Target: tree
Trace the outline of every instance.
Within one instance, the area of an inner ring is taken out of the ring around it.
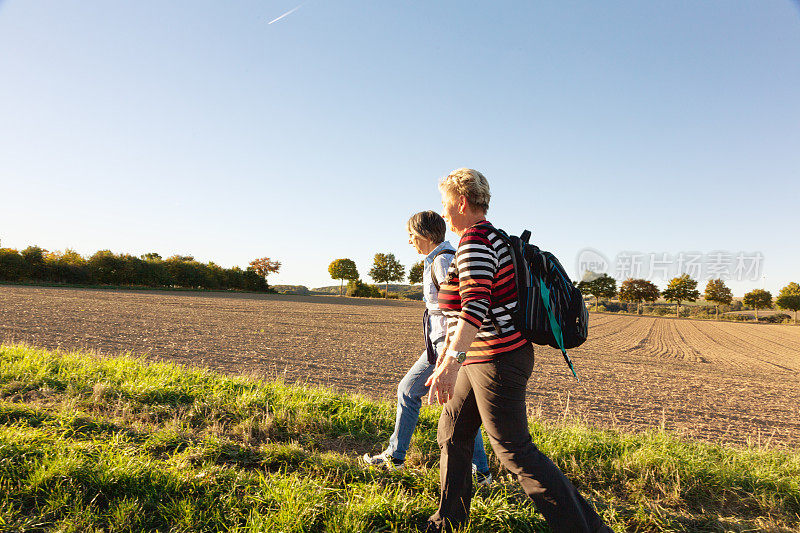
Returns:
[[[418,261],[420,262],[415,263],[410,267],[408,277],[410,285],[411,284],[421,283],[423,279],[424,265],[423,261]]]
[[[782,309],[793,310],[795,313],[795,325],[797,322],[797,311],[800,310],[800,285],[795,282],[791,282],[781,290],[776,300],[776,305]]]
[[[662,296],[668,301],[676,302],[676,317],[680,317],[680,305],[682,301],[687,301],[694,302],[700,297],[700,293],[696,289],[697,285],[697,281],[693,279],[686,273],[680,276],[673,278],[669,283],[667,288],[662,292]]]
[[[591,281],[582,281],[577,284],[577,288],[583,293],[592,295],[595,299],[595,310],[598,307],[600,298],[611,298],[616,295],[617,291],[616,280],[607,274],[604,273]]]
[[[150,252],[142,255],[140,257],[142,260],[155,262],[156,261],[161,261],[162,257],[158,253],[154,252]]]
[[[379,283],[386,283],[386,297],[388,297],[388,283],[391,281],[402,281],[405,276],[405,269],[403,265],[396,260],[394,254],[390,253],[386,254],[380,253],[376,253],[374,257],[374,261],[372,269],[368,273],[372,279]]]
[[[44,260],[44,255],[47,251],[37,246],[30,246],[20,252],[20,254],[24,259],[28,265],[30,278],[41,280],[45,278],[45,272],[46,266]]]
[[[377,298],[381,297],[381,291],[373,285],[364,283],[359,279],[348,281],[347,296]]]
[[[0,279],[7,281],[17,281],[26,278],[29,272],[29,268],[27,263],[23,257],[16,249],[4,248],[0,248]]]
[[[278,272],[281,266],[281,263],[277,261],[271,261],[269,257],[261,257],[250,262],[248,270],[252,270],[266,281],[269,274]]]
[[[719,304],[730,305],[733,300],[732,292],[721,279],[713,279],[708,281],[704,295],[705,300],[715,303],[716,317],[718,320],[719,310]]]
[[[168,275],[172,284],[176,286],[190,288],[196,288],[203,287],[205,282],[205,278],[198,262],[194,261],[193,257],[187,256],[174,255],[166,259],[162,264]],[[254,271],[253,276],[259,277]]]
[[[20,252],[23,258],[31,265],[39,265],[44,263],[44,255],[47,251],[37,246],[29,246]]]
[[[269,287],[265,277],[259,274],[251,267],[242,273],[242,287],[244,290],[256,292],[269,292]]]
[[[57,251],[45,253],[44,258],[48,280],[63,283],[89,283],[91,280],[91,273],[88,267],[87,260],[74,250],[67,248],[63,252]]]
[[[92,255],[87,262],[91,278],[95,283],[112,285],[116,284],[120,284],[119,277],[121,270],[121,262],[119,257],[109,250],[99,250]]]
[[[331,262],[328,268],[329,273],[332,279],[341,279],[340,288],[340,296],[342,295],[343,283],[344,279],[350,281],[357,280],[359,277],[355,262],[347,258],[343,258],[341,259],[337,259]]]
[[[619,291],[619,300],[637,304],[637,313],[641,312],[640,306],[642,301],[654,302],[659,298],[660,292],[657,286],[651,282],[643,279],[635,278],[628,278],[622,282]]]
[[[73,249],[68,248],[61,252],[50,253],[47,257],[54,257],[56,261],[62,264],[71,266],[82,267],[86,265],[87,261]]]
[[[743,303],[748,306],[755,308],[755,320],[758,321],[758,309],[767,309],[772,307],[772,296],[770,292],[762,289],[757,289],[745,294],[743,299]]]

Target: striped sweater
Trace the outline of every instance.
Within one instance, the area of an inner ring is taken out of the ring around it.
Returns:
[[[487,221],[482,221],[469,228],[461,237],[455,258],[449,268],[446,282],[440,285],[439,306],[448,320],[448,332],[452,335],[460,318],[480,329],[467,354],[466,364],[489,361],[504,353],[520,348],[528,342],[514,327],[511,314],[518,306],[516,282],[510,249],[501,239],[495,228]]]

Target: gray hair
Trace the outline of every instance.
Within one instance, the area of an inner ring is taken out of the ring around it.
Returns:
[[[437,245],[445,240],[446,224],[441,215],[434,211],[430,210],[414,214],[408,219],[407,226],[408,231],[429,240]]]
[[[460,168],[453,171],[440,181],[439,188],[442,193],[451,197],[459,195],[464,195],[470,205],[486,213],[489,207],[489,202],[491,195],[488,181],[483,174],[476,170],[465,168]]]

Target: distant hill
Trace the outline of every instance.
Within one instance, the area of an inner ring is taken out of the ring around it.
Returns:
[[[395,284],[388,284],[389,292],[396,292],[400,293],[412,290],[421,290],[421,285]],[[331,294],[338,294],[340,289],[340,285],[335,285],[333,286],[328,286],[315,288],[311,289],[313,292]],[[373,284],[382,290],[386,288],[386,284]],[[344,289],[346,290],[347,285],[345,282]],[[276,286],[273,286],[274,289]]]
[[[313,292],[323,294],[334,294],[338,295],[340,291],[340,285],[334,286],[328,286],[324,287],[312,288]],[[346,284],[342,287],[342,291],[346,291]]]
[[[394,293],[398,294],[403,298],[415,300],[422,300],[422,286],[418,284],[417,285],[401,284],[390,284],[388,286],[389,293]],[[310,290],[309,294],[323,294],[340,295],[340,285],[333,286],[329,286],[314,288]],[[373,284],[381,290],[385,290],[386,284]],[[271,286],[280,292],[279,286]],[[346,283],[343,290],[346,294]],[[300,293],[292,293],[295,294],[302,294]]]
[[[281,294],[305,295],[322,294],[328,294],[315,291],[310,290],[308,287],[301,285],[271,285],[270,288]]]

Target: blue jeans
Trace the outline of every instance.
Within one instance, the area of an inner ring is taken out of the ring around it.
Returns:
[[[389,447],[384,451],[398,461],[404,461],[411,439],[413,432],[417,424],[423,396],[428,393],[429,388],[424,384],[433,372],[435,366],[428,363],[427,353],[423,352],[421,356],[409,370],[398,386],[398,398],[397,411],[394,431],[390,438]],[[472,461],[480,472],[489,472],[488,462],[480,429],[474,441],[474,448]],[[436,343],[437,354],[442,347],[441,343]]]

